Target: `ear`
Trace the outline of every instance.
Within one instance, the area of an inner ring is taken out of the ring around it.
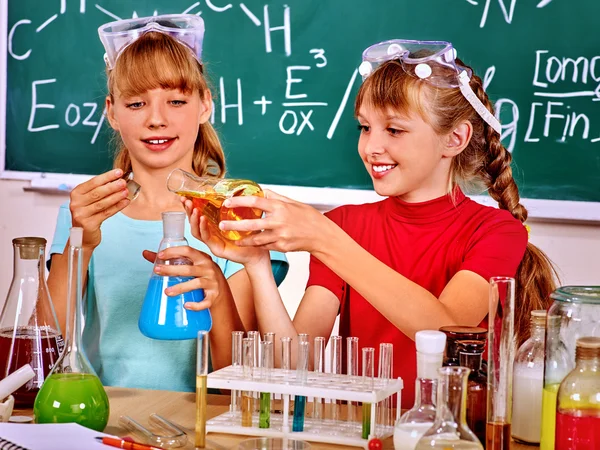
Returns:
[[[119,126],[117,120],[115,119],[114,112],[114,105],[110,97],[111,96],[107,96],[105,100],[106,116],[108,120],[110,125],[115,131],[119,131]]]
[[[461,153],[469,143],[472,136],[473,130],[472,124],[468,121],[462,122],[445,137],[445,147],[443,155],[447,157],[454,157]]]
[[[201,101],[201,108],[199,120],[200,124],[206,123],[212,115],[212,110],[213,106],[212,97],[210,90],[206,89],[204,93],[204,97]]]

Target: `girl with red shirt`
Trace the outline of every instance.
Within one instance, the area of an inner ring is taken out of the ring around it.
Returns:
[[[554,289],[551,265],[543,253],[527,241],[527,211],[519,202],[519,193],[511,172],[511,155],[500,142],[501,128],[479,78],[457,58],[450,43],[394,40],[377,44],[365,50],[360,70],[364,80],[354,105],[360,131],[358,151],[377,193],[388,198],[376,203],[342,206],[324,215],[311,207],[268,191],[265,198],[239,197],[228,200],[224,206],[261,208],[265,213],[263,219],[220,223],[222,230],[261,231],[234,244],[223,242],[187,203],[192,227],[215,255],[243,263],[252,283],[259,328],[285,337],[307,332],[311,336],[330,336],[336,316],[340,314],[340,336],[358,336],[360,346],[378,347],[381,342],[394,343],[394,376],[405,380],[402,402],[405,408],[413,404],[416,370],[414,336],[417,331],[449,325],[479,325],[488,314],[488,281],[491,276],[508,276],[517,278],[517,301],[516,326],[520,340],[526,338],[530,309],[545,309],[549,293]],[[294,320],[289,318],[272,275],[268,250],[311,252],[309,282]],[[499,209],[480,205],[463,195],[464,186],[482,186],[498,204]]]

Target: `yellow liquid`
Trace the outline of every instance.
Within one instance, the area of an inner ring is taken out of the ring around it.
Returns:
[[[554,450],[555,446],[555,433],[556,417],[557,395],[560,384],[555,384],[544,387],[542,401],[542,414],[541,435],[540,450]]]
[[[242,392],[242,414],[241,423],[242,427],[252,427],[252,421],[253,401],[253,397],[251,392]]]
[[[197,376],[196,381],[196,415],[195,438],[195,445],[196,449],[201,448],[205,448],[206,442],[206,425],[207,403],[207,378],[206,374],[201,376]]]
[[[178,195],[186,197],[192,201],[194,208],[198,209],[199,213],[207,218],[217,229],[221,220],[232,220],[257,219],[262,217],[262,209],[244,207],[238,208],[228,208],[222,207],[222,203],[228,198],[244,195],[253,195],[263,197],[263,193],[259,185],[247,180],[231,180],[223,179],[212,189],[204,191],[177,191]],[[242,232],[230,230],[220,230],[221,234],[227,239],[234,242],[257,232],[250,231],[246,232]]]

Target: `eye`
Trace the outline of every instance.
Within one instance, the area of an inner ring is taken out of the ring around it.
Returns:
[[[391,135],[399,135],[405,132],[404,131],[404,130],[394,128],[390,127],[388,127],[387,130]]]
[[[172,100],[170,103],[174,106],[182,106],[188,103],[184,100]]]
[[[143,102],[133,102],[131,103],[127,103],[126,106],[127,108],[132,109],[137,109],[141,108],[144,104]]]
[[[365,132],[363,133],[369,132],[370,128],[369,126],[360,124],[356,126],[361,133]]]

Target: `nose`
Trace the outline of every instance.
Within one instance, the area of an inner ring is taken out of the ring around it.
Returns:
[[[385,152],[384,140],[382,134],[373,130],[365,137],[366,141],[364,147],[366,155],[370,156],[374,156],[382,154]]]
[[[165,128],[168,124],[167,115],[165,110],[166,106],[158,102],[154,102],[149,104],[147,109],[148,113],[146,122],[149,129],[156,129]]]

